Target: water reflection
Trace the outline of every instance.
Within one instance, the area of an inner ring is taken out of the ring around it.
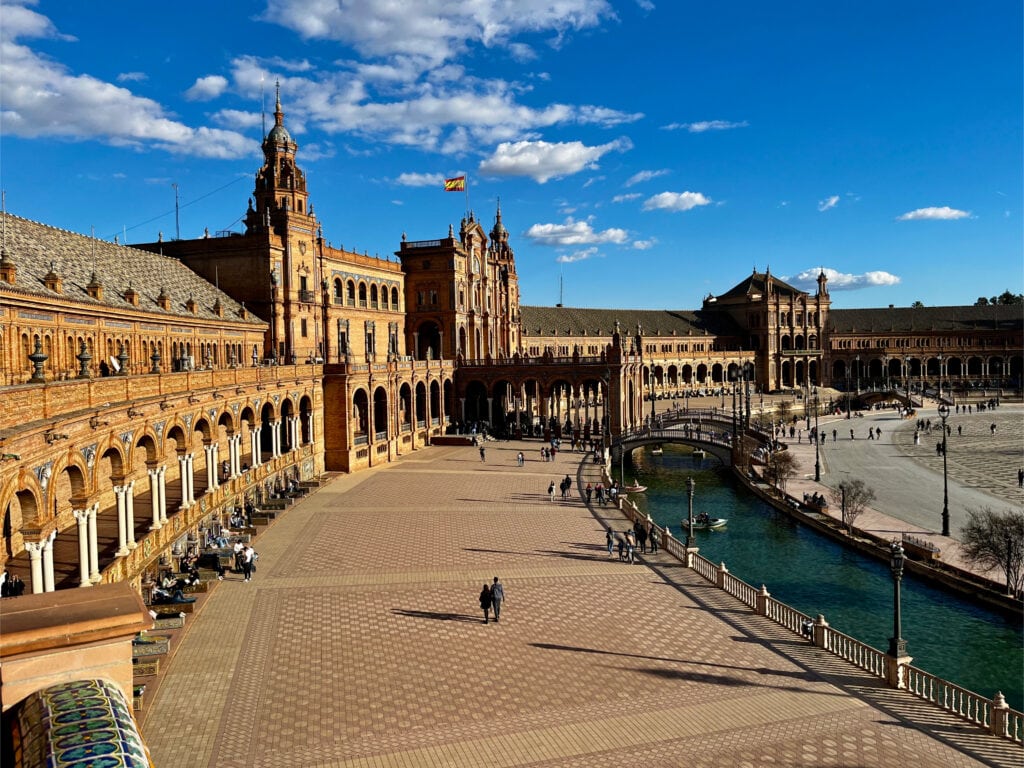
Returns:
[[[635,451],[625,467],[626,476],[648,486],[647,492],[630,497],[660,525],[668,525],[675,537],[686,539],[682,525],[687,515],[687,477],[695,479],[694,512],[730,519],[723,531],[695,531],[700,554],[714,562],[724,562],[733,574],[757,587],[764,583],[774,597],[810,615],[823,614],[832,626],[884,652],[892,631],[892,578],[887,563],[863,556],[813,532],[732,483],[731,473],[712,457],[697,461],[686,447],[665,445],[663,455],[651,455],[650,448]],[[1024,702],[1024,636],[1019,622],[932,587],[913,575],[904,575],[902,590],[902,631],[915,666],[987,697],[1001,690],[1012,708],[1021,709]]]

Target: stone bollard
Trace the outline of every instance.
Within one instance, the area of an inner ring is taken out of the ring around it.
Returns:
[[[762,584],[762,587],[756,596],[755,607],[757,615],[764,616],[768,616],[768,599],[770,598],[770,594],[767,589],[766,585]]]
[[[992,704],[990,731],[993,735],[1004,737],[1008,737],[1008,720],[1009,706],[1006,701],[1004,695],[998,691],[996,695],[993,699]]]
[[[889,686],[896,689],[907,689],[907,682],[905,666],[910,664],[914,658],[906,655],[895,657],[888,654],[884,654],[885,677],[886,681]]]
[[[819,648],[826,648],[826,631],[829,625],[824,616],[820,613],[814,622],[813,631],[813,641],[815,646]]]
[[[717,572],[716,584],[719,589],[725,589],[725,578],[729,572],[724,562],[721,562]]]

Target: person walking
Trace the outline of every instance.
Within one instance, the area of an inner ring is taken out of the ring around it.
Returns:
[[[1018,479],[1018,488],[1024,488],[1024,468],[1020,468],[1017,475]]]
[[[555,499],[555,484],[553,480],[549,483],[548,491],[549,499],[553,502]]]
[[[254,549],[250,546],[246,546],[243,551],[243,560],[242,565],[243,567],[244,581],[247,582],[251,581],[254,562],[256,555]]]
[[[610,527],[606,529],[606,543],[609,559],[613,558],[613,553],[615,542],[615,538]]]
[[[480,445],[479,452],[481,462],[485,462],[485,449],[482,445],[481,447]]]
[[[484,582],[479,598],[479,603],[484,615],[484,622],[486,625],[489,621],[489,615],[492,603],[492,595],[491,590],[488,584]]]
[[[501,606],[505,598],[503,586],[499,579],[499,577],[495,576],[490,591],[495,623],[499,623]]]

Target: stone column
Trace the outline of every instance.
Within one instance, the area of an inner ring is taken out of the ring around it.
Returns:
[[[80,587],[88,587],[92,586],[90,579],[89,547],[88,534],[88,526],[89,514],[87,510],[72,510],[77,523],[77,528],[79,548]]]
[[[213,488],[216,489],[220,487],[220,463],[219,444],[215,443],[211,446],[212,448],[211,454],[213,461],[213,469],[212,473],[213,481]]]
[[[179,467],[181,484],[181,499],[180,508],[185,510],[189,505],[188,499],[189,495],[188,489],[189,487],[189,454],[183,454],[176,457],[179,463]]]
[[[288,422],[289,429],[291,450],[293,451],[298,450],[300,444],[299,433],[300,435],[299,422],[299,417],[294,416],[289,418]]]
[[[93,584],[99,583],[102,579],[99,570],[98,538],[97,523],[97,517],[99,509],[99,501],[92,505],[88,510],[89,519],[88,526],[90,569],[90,579]]]
[[[461,413],[461,421],[464,428],[466,421],[466,412],[465,397],[459,398]]]
[[[272,458],[277,458],[280,454],[280,449],[281,445],[280,434],[281,420],[270,422],[271,434],[271,452]]]
[[[30,556],[31,576],[31,588],[33,594],[39,594],[44,591],[43,578],[42,556],[43,542],[25,542],[24,546]]]
[[[158,469],[159,475],[159,501],[160,523],[162,525],[167,523],[166,481],[166,466],[162,466]]]
[[[42,567],[44,591],[49,592],[55,591],[55,583],[53,561],[53,542],[57,535],[57,531],[55,529],[42,544]]]
[[[152,522],[150,526],[150,530],[159,530],[162,526],[160,510],[160,476],[161,468],[147,470],[151,497],[151,502]]]
[[[493,397],[489,396],[486,398],[487,402],[487,419],[489,423],[493,426],[494,425],[493,402]]]
[[[252,467],[257,467],[261,464],[259,430],[260,429],[256,428],[251,430],[249,434],[250,445],[250,449],[252,460]]]
[[[120,557],[128,555],[127,540],[127,525],[126,516],[127,512],[126,497],[126,486],[114,486],[113,490],[116,496],[116,501],[118,525],[118,547],[115,554]]]
[[[419,332],[415,331],[413,334],[413,353],[414,359],[419,359]]]
[[[204,445],[204,451],[206,458],[206,481],[208,490],[214,490],[216,487],[216,482],[217,470],[215,462],[215,446],[211,445]]]
[[[230,436],[228,441],[229,459],[229,473],[231,478],[237,477],[240,473],[240,447],[241,435],[236,433]]]
[[[137,546],[135,539],[134,498],[134,479],[126,485],[126,527],[127,545],[129,550],[135,549]]]
[[[188,506],[191,506],[195,504],[194,468],[194,454],[190,452],[187,456],[188,501]]]

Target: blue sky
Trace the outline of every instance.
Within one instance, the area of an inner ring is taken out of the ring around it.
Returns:
[[[175,183],[179,191],[181,237],[238,229],[261,157],[261,89],[272,125],[274,83],[280,81],[284,109],[325,235],[335,246],[385,256],[397,251],[403,232],[413,241],[440,238],[465,215],[466,196],[441,191],[444,177],[469,175],[469,205],[489,230],[498,198],[516,255],[524,304],[555,304],[563,283],[565,304],[574,306],[695,309],[708,293],[723,293],[756,267],[813,290],[813,276],[826,269],[835,307],[971,304],[979,297],[1024,290],[1022,215],[1022,6],[1021,2],[698,3],[663,0],[514,0],[453,3],[446,0],[296,0],[163,4],[109,0],[101,4],[3,0],[0,9],[0,178],[9,212],[78,232],[139,242],[175,236]]]

